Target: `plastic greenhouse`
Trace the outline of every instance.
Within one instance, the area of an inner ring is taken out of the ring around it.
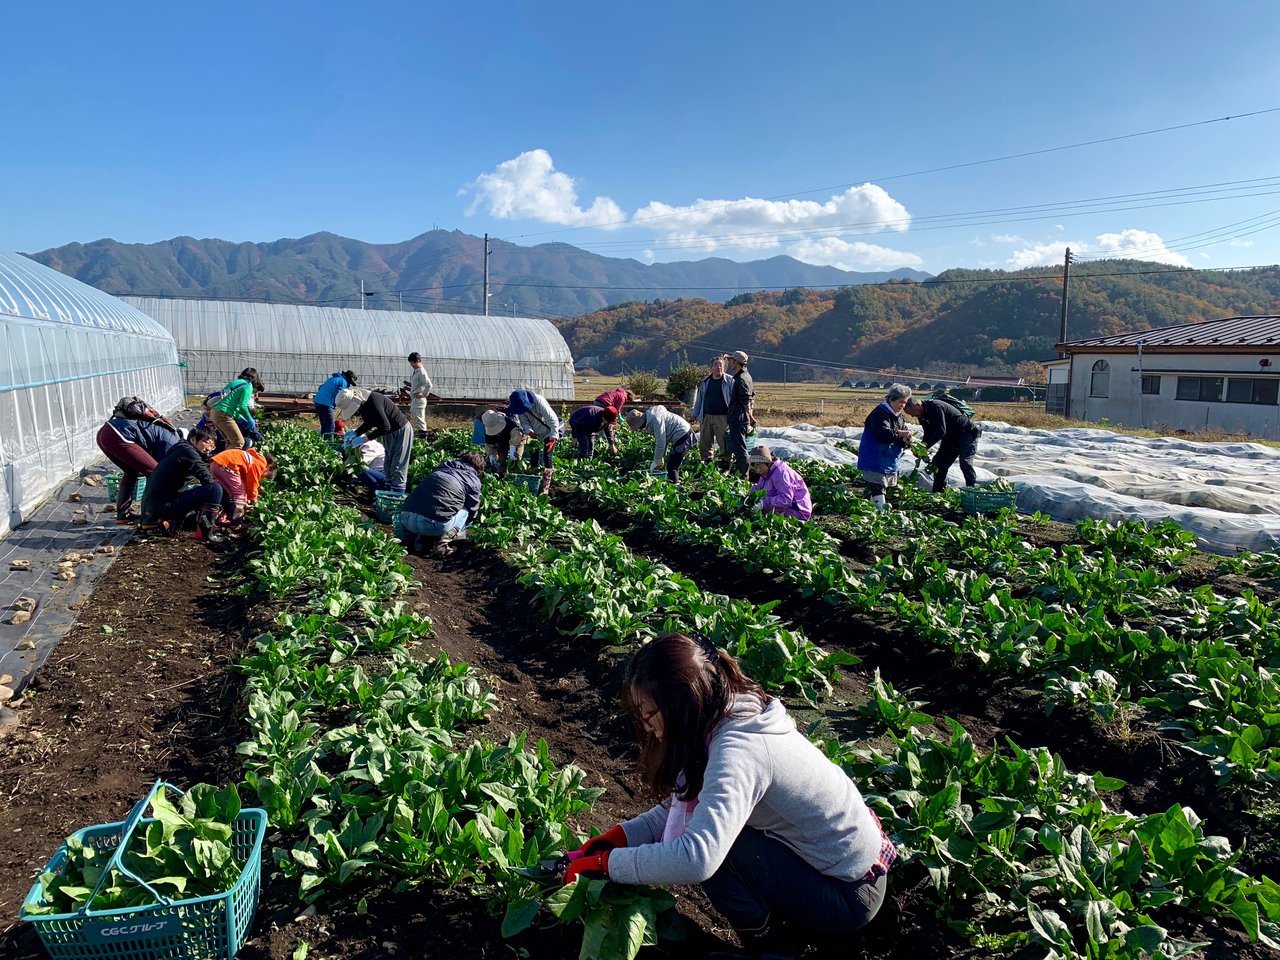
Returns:
[[[564,339],[549,321],[542,319],[354,309],[319,306],[208,300],[127,297],[122,299],[156,320],[173,334],[187,369],[188,390],[202,394],[221,388],[245,367],[257,367],[269,393],[309,395],[333,372],[352,369],[364,388],[396,388],[411,372],[405,357],[412,351],[420,353],[437,397],[493,400],[519,388],[531,388],[553,399],[573,399],[573,360]]]
[[[94,436],[121,397],[139,395],[166,413],[184,404],[184,392],[174,338],[155,321],[117,299],[18,254],[0,251],[0,460],[4,474],[0,497],[0,537],[21,522],[23,515],[49,495],[61,482],[100,456]]]

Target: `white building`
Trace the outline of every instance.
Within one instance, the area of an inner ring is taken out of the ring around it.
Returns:
[[[123,297],[123,301],[150,317],[172,334],[186,367],[188,390],[203,394],[219,389],[246,367],[257,367],[268,393],[306,395],[316,390],[331,374],[349,369],[357,374],[360,386],[395,389],[409,376],[408,353],[418,351],[438,397],[453,399],[488,399],[504,397],[514,389],[529,388],[556,400],[574,398],[573,359],[565,341],[548,319],[351,309],[304,304],[285,304],[211,300]]]
[[[1280,316],[1236,317],[1059,344],[1057,349],[1068,357],[1045,363],[1049,381],[1047,411],[1081,420],[1155,429],[1236,433],[1263,438],[1280,437]]]
[[[67,478],[101,456],[95,436],[121,397],[140,396],[165,413],[184,404],[183,380],[173,337],[155,321],[113,297],[18,254],[0,250],[0,472],[0,538],[16,525]]]

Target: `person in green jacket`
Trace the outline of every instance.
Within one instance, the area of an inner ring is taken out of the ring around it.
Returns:
[[[244,449],[245,439],[242,431],[236,421],[238,417],[247,421],[252,429],[257,429],[251,413],[251,403],[254,396],[263,392],[264,386],[256,369],[251,367],[242,370],[238,377],[223,388],[219,396],[209,407],[209,418],[226,442],[229,449]]]

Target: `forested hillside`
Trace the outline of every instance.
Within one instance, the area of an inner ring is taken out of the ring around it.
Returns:
[[[762,357],[753,365],[758,377],[781,377],[781,363],[764,361],[763,356],[818,359],[829,365],[928,371],[940,374],[1038,372],[1036,361],[1052,356],[1060,325],[1061,268],[1036,268],[1017,272],[950,270],[923,282],[904,280],[825,291],[805,290],[744,294],[721,303],[702,300],[632,302],[605,309],[559,324],[575,356],[599,356],[603,373],[626,368],[666,369],[683,356],[700,363],[714,350],[743,348]],[[1074,266],[1070,280],[1069,340],[1231,316],[1280,313],[1280,266],[1228,272],[1178,270],[1144,262],[1115,260]],[[787,375],[799,378],[821,375],[792,362]]]

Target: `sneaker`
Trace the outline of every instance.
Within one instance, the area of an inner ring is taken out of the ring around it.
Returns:
[[[442,537],[433,549],[433,555],[437,557],[447,557],[453,554],[457,546],[450,540]]]
[[[139,519],[138,515],[132,514],[125,517],[117,517],[115,523],[122,526],[133,525],[137,523]]]

